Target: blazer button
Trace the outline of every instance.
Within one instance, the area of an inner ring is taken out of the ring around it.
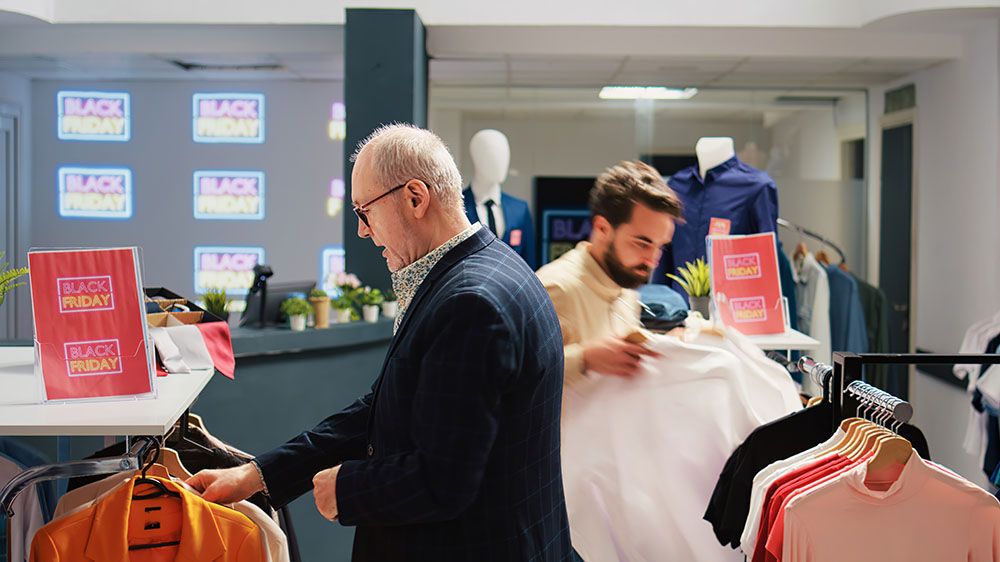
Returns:
[[[369,457],[374,455],[374,449],[372,445],[370,444],[369,444],[367,449],[367,453]]]

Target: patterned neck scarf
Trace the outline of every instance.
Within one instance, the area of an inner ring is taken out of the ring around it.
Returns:
[[[449,251],[475,234],[481,228],[481,224],[477,222],[462,232],[455,236],[413,263],[391,274],[393,289],[397,296],[398,310],[394,323],[394,334],[399,328],[409,305],[423,281],[433,268]]]

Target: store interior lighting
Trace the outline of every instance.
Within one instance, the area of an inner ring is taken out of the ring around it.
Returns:
[[[640,87],[632,86],[604,86],[599,93],[599,98],[604,99],[653,99],[676,100],[686,100],[691,98],[699,92],[697,88]]]

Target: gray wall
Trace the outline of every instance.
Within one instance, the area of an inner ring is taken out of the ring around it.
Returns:
[[[33,184],[31,244],[36,247],[139,246],[143,249],[146,286],[165,286],[185,296],[194,298],[193,249],[197,245],[260,246],[266,250],[266,262],[274,268],[276,280],[318,280],[322,247],[342,244],[342,212],[333,218],[326,211],[331,179],[342,177],[343,142],[329,139],[328,130],[332,102],[343,100],[343,83],[338,81],[226,82],[165,81],[107,82],[34,81],[32,88],[32,160]],[[57,168],[61,165],[129,166],[133,171],[134,212],[132,220],[60,219],[57,209]],[[61,141],[56,137],[56,94],[59,89],[123,91],[131,93],[132,137],[128,143]],[[196,92],[257,92],[265,94],[265,142],[261,144],[199,144],[192,141],[192,93]],[[230,170],[262,170],[266,173],[265,219],[261,221],[193,219],[192,172],[201,169]]]

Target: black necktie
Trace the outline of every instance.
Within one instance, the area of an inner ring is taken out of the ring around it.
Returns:
[[[495,235],[497,235],[497,230],[496,223],[493,211],[493,207],[495,203],[492,199],[488,199],[483,203],[486,207],[487,216],[488,220],[488,227],[491,232]]]

